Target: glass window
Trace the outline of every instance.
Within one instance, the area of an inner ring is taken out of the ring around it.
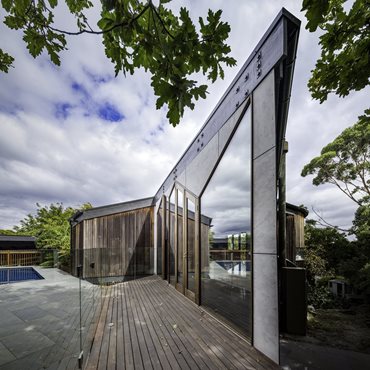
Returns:
[[[195,204],[191,200],[187,198],[187,289],[195,293]]]
[[[161,203],[157,213],[157,275],[161,275],[162,273],[162,229],[163,221],[162,223],[163,212],[162,201]]]
[[[252,307],[251,284],[251,148],[251,126],[250,111],[248,110],[239,125],[201,198],[201,304],[205,306],[224,318],[233,326],[248,336],[251,336],[251,313]]]
[[[174,191],[173,191],[170,196],[168,204],[168,216],[169,236],[169,240],[168,238],[169,244],[169,277],[170,283],[175,284],[175,202]]]
[[[179,189],[177,189],[177,276],[177,282],[180,284],[184,283],[183,282],[183,227],[183,192]]]

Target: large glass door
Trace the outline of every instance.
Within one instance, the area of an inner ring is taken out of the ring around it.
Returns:
[[[184,293],[184,238],[184,189],[177,183],[175,187],[176,195],[176,226],[175,235],[176,241],[175,245],[176,255],[176,289]]]
[[[163,279],[167,279],[167,248],[166,237],[167,233],[166,226],[167,223],[166,218],[166,209],[167,205],[166,196],[163,194],[160,204],[159,208],[157,212],[157,275],[162,277]]]
[[[249,109],[241,120],[218,165],[200,198],[201,241],[201,304],[215,315],[219,316],[235,329],[250,338],[252,337],[252,268],[251,201],[251,113]]]
[[[184,265],[185,287],[185,295],[194,301],[197,301],[199,276],[198,270],[199,262],[199,255],[198,250],[199,246],[198,239],[198,209],[197,199],[192,195],[185,191],[185,213],[183,230],[185,230],[184,241],[185,250],[184,251]]]
[[[176,216],[177,210],[175,196],[176,192],[174,188],[170,195],[167,207],[168,243],[168,259],[167,257],[168,265],[168,282],[175,286],[176,278],[175,268],[176,244],[176,237],[177,233],[176,228]]]

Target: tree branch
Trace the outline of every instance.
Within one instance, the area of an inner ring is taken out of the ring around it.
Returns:
[[[322,226],[327,227],[329,227],[343,232],[347,233],[351,230],[347,229],[344,229],[337,226],[335,226],[326,221],[321,215],[319,215],[317,211],[316,211],[313,206],[312,209],[314,213],[319,219],[318,221],[315,221]]]
[[[362,171],[359,171],[359,175],[361,179],[361,181],[364,187],[366,193],[370,196],[370,189],[367,184],[365,176],[365,166],[363,166]],[[365,153],[363,153],[363,163],[366,163],[367,159],[366,157],[367,157]]]
[[[86,34],[90,34],[99,35],[108,33],[119,27],[127,27],[129,26],[143,15],[149,7],[149,2],[136,16],[128,21],[129,22],[125,21],[114,25],[108,29],[107,30],[97,31],[84,29],[79,31],[74,32],[66,31],[47,25],[39,23],[39,26],[46,28],[58,33],[73,36],[77,36],[86,33]]]
[[[153,11],[153,7],[151,7],[151,13],[152,15],[155,32],[157,36],[159,44],[168,63],[167,67],[171,67],[171,71],[172,69],[172,65],[171,61],[168,56],[165,49],[163,48],[160,35],[158,31],[157,24],[154,17]],[[168,68],[167,69],[168,71]]]
[[[153,5],[151,0],[149,1],[149,5],[154,12],[158,18],[163,28],[168,35],[173,39],[174,39],[174,37],[167,28],[158,12],[157,11],[156,7]],[[154,20],[154,17],[153,18]]]
[[[342,188],[334,178],[330,177],[331,181],[329,180],[328,182],[336,186],[346,195],[352,200],[359,205],[361,205],[359,201],[355,198],[353,196],[349,190],[348,189],[348,193]],[[344,184],[347,186],[345,183]]]

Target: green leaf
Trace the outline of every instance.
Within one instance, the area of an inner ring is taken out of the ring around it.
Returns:
[[[30,53],[34,58],[41,54],[42,51],[45,46],[46,42],[44,36],[40,35],[32,29],[28,29],[24,34],[23,40],[27,43],[27,47]]]
[[[13,64],[14,58],[13,57],[6,53],[1,49],[0,50],[0,70],[6,73],[8,73],[10,67],[12,67],[12,62]]]
[[[97,24],[100,29],[102,30],[106,30],[112,27],[115,23],[114,19],[110,18],[101,18],[98,22]]]
[[[302,9],[300,10],[305,11],[306,9],[306,17],[308,21],[306,28],[311,32],[315,32],[319,25],[323,22],[324,18],[328,11],[329,7],[329,0],[303,0]]]
[[[348,11],[343,8],[344,0],[304,0],[302,10],[306,10],[306,17],[308,21],[306,28],[312,32],[319,28],[324,32],[320,37],[321,53],[308,84],[309,89],[313,98],[319,100],[321,104],[326,100],[329,94],[334,93],[341,97],[345,97],[352,91],[358,91],[369,85],[370,77],[370,59],[369,55],[370,45],[369,21],[370,13],[367,0],[358,0],[354,1]]]
[[[51,8],[55,8],[57,6],[58,2],[58,0],[48,0],[49,4],[50,4]]]
[[[25,13],[27,10],[30,4],[31,0],[14,0],[14,6],[15,8],[17,13]]]
[[[11,8],[12,8],[13,2],[12,0],[2,0],[1,2],[4,9],[8,12],[10,12]]]
[[[20,17],[16,16],[6,16],[4,20],[4,24],[6,24],[9,28],[18,30],[19,29],[23,28],[25,24],[24,20]]]

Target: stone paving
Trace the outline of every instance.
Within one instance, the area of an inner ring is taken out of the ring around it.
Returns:
[[[32,280],[25,282],[18,282],[0,286],[0,370],[48,369],[57,369],[74,368],[77,364],[77,360],[79,353],[79,280],[69,274],[57,269],[45,269],[34,267],[44,278],[43,280]],[[83,326],[88,328],[91,323],[95,306],[99,300],[98,287],[82,280]],[[85,340],[87,329],[82,332]]]

